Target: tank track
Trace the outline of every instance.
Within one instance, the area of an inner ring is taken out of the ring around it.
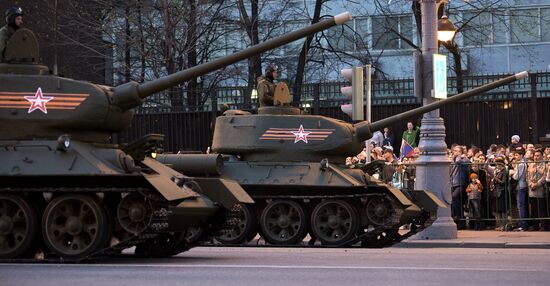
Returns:
[[[214,240],[204,241],[199,245],[210,247],[287,247],[310,248],[366,247],[373,248],[384,247],[388,247],[398,243],[410,237],[432,225],[436,218],[435,213],[431,214],[425,211],[411,223],[407,224],[401,224],[400,221],[404,210],[401,208],[395,208],[395,212],[392,214],[391,221],[384,225],[368,229],[368,231],[356,235],[352,238],[336,245],[317,245],[314,238],[307,243],[304,242],[290,245],[278,245],[266,243],[260,245],[260,240],[264,240],[262,236],[259,241],[237,244],[233,244],[221,243]],[[253,196],[254,200],[261,199],[274,199],[309,200],[332,199],[358,199],[379,196],[389,197],[389,195],[382,193],[370,193],[366,194],[335,195],[311,196],[312,195],[300,196]],[[377,244],[366,244],[361,242],[370,241],[378,236],[384,235],[389,232],[392,233],[392,237]],[[408,230],[400,230],[400,226],[408,226]],[[235,216],[228,219],[236,220]],[[361,244],[361,246],[356,245]]]
[[[151,222],[144,230],[137,234],[131,234],[126,232],[124,238],[114,244],[94,252],[79,259],[74,259],[68,260],[54,255],[46,250],[47,246],[41,246],[42,253],[35,255],[35,258],[24,258],[0,259],[0,263],[67,263],[65,262],[75,263],[122,255],[123,250],[149,241],[164,233],[169,226],[168,219],[168,202],[161,196],[157,194],[151,193],[149,189],[137,188],[128,189],[122,188],[58,188],[54,189],[42,188],[22,188],[18,189],[14,188],[1,188],[0,193],[10,193],[15,195],[25,193],[74,193],[78,191],[78,193],[110,193],[108,192],[127,193],[138,192],[147,197],[152,203],[153,214]],[[184,252],[198,243],[191,244],[185,241],[172,250],[175,253]]]

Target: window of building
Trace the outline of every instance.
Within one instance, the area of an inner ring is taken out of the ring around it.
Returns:
[[[510,10],[511,42],[514,43],[522,43],[540,41],[539,32],[539,13],[538,9],[522,9],[520,10]]]
[[[368,40],[370,33],[369,27],[368,24],[368,18],[357,18],[355,21],[355,42],[356,50],[360,51],[363,50],[367,50],[368,48]]]
[[[508,30],[509,30],[506,24],[506,20],[505,13],[501,11],[486,11],[482,12],[476,11],[464,12],[463,15],[464,28],[462,30],[464,42],[464,46],[471,46],[493,44],[502,44],[506,43],[506,35]]]
[[[310,24],[308,20],[298,20],[296,21],[289,21],[284,23],[284,31],[285,33],[289,33],[300,29],[305,27]],[[303,39],[300,39],[285,45],[283,47],[286,54],[298,54],[300,51],[304,43],[305,39],[301,38]]]
[[[491,22],[491,17],[490,13],[486,12],[468,12],[463,14],[464,25],[463,32],[464,46],[472,46],[486,44],[491,44],[492,27]]]
[[[354,47],[354,34],[353,27],[350,26],[350,24],[343,24],[345,25],[340,25],[330,28],[326,33],[327,39],[331,47],[337,50],[346,51],[353,51]]]
[[[507,33],[509,30],[509,28],[506,22],[505,12],[494,12],[496,13],[492,13],[492,17],[493,31],[492,36],[493,44],[504,44],[507,42],[506,37]]]
[[[542,41],[550,41],[550,8],[542,8],[544,9],[540,9],[541,19],[541,30],[542,36],[541,34]]]
[[[412,15],[406,15],[404,16],[400,16],[399,18],[400,30],[399,30],[402,37],[407,39],[411,42],[413,42],[413,22]],[[407,49],[412,47],[407,43],[407,42],[402,39],[400,39],[400,48],[403,49]]]
[[[279,21],[261,21],[259,27],[259,43],[265,42],[265,41],[281,36],[285,33],[285,26]],[[268,52],[277,56],[281,56],[285,54],[285,50],[284,46],[276,48]]]
[[[376,49],[382,50],[387,49],[405,49],[410,47],[407,43],[400,38],[402,37],[412,41],[412,15],[405,15],[403,16],[390,16],[372,17],[372,46]]]
[[[232,54],[245,48],[249,46],[251,42],[249,37],[247,33],[242,28],[237,25],[226,25],[224,34],[225,40],[226,54]]]

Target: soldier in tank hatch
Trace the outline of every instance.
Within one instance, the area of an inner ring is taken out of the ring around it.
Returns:
[[[270,64],[266,69],[265,74],[257,79],[257,91],[260,107],[267,106],[273,106],[274,95],[275,91],[276,84],[273,82],[278,79],[279,73],[278,75],[279,70],[278,65]]]
[[[23,23],[23,15],[24,15],[23,11],[20,7],[14,6],[5,11],[5,15],[6,25],[0,29],[0,61],[4,62],[4,52],[6,47],[9,40],[12,36],[18,29],[22,27]]]

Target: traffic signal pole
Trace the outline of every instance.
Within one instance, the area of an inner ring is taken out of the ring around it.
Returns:
[[[352,69],[352,119],[355,121],[362,121],[365,119],[364,114],[364,80],[363,75],[364,75],[362,66],[354,66]]]
[[[371,123],[371,65],[366,65],[364,66],[355,66],[350,69],[345,69],[341,70],[341,75],[346,79],[352,83],[351,87],[347,86],[342,88],[341,90],[344,95],[352,100],[352,105],[346,104],[341,106],[341,110],[352,118],[352,120],[356,122],[365,120],[365,106],[366,104],[367,121]],[[366,161],[370,163],[370,140],[366,140],[365,144],[367,155]],[[366,94],[366,100],[364,99]]]
[[[366,113],[366,119],[368,122],[372,122],[372,111],[371,113],[372,107],[372,103],[371,80],[371,68],[372,68],[370,64],[364,66],[364,76],[363,74],[364,82],[364,91],[365,97]],[[368,163],[371,162],[371,156],[370,156],[372,149],[371,151],[370,145],[371,139],[370,139],[366,141],[365,142],[366,151],[367,155],[366,160]]]

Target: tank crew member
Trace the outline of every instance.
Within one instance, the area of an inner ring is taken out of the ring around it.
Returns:
[[[5,15],[6,25],[0,29],[0,60],[4,62],[4,52],[8,41],[15,32],[22,26],[23,22],[23,15],[24,15],[23,11],[20,7],[14,6],[5,11]]]
[[[271,64],[266,68],[265,75],[258,77],[257,84],[257,91],[260,107],[267,106],[273,106],[273,99],[275,91],[276,84],[274,82],[278,77],[278,65]]]

